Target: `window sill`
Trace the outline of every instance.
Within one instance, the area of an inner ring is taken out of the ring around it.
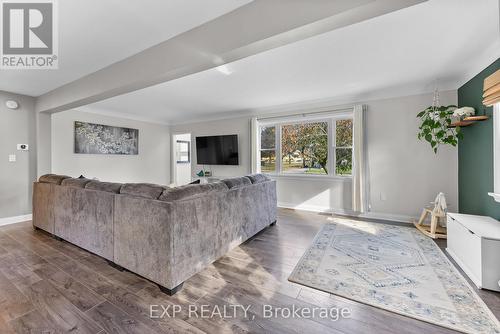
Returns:
[[[263,173],[266,175],[272,178],[273,179],[287,179],[304,180],[327,181],[335,181],[348,182],[352,181],[352,176],[332,176],[328,175],[300,174],[277,174]]]
[[[500,202],[500,194],[496,193],[491,193],[491,192],[487,194],[492,197],[493,197],[496,202]]]

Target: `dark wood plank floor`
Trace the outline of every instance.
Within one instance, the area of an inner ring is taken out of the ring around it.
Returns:
[[[328,221],[328,216],[290,210],[279,210],[278,226],[268,228],[187,281],[182,291],[171,297],[160,292],[156,285],[127,271],[122,272],[108,265],[105,260],[63,241],[57,241],[44,232],[33,230],[29,222],[0,227],[0,333],[262,333],[453,333],[453,331],[288,282],[288,276],[322,225]],[[269,319],[262,316],[261,304],[288,307],[334,307],[351,309],[350,318],[333,321],[329,319]],[[189,317],[187,305],[230,305],[234,304],[252,305],[250,313],[254,320],[246,319],[241,315],[230,319]],[[174,318],[149,318],[150,305],[167,305],[181,305],[182,311]],[[498,317],[500,313],[500,294],[486,291],[479,291],[480,295]]]

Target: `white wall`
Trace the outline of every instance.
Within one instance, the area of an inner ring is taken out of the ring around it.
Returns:
[[[36,117],[33,98],[26,96],[0,91],[0,225],[10,220],[1,218],[24,216],[31,214],[32,183],[36,178]],[[6,108],[5,103],[6,100],[16,100],[19,104],[19,108],[15,110]],[[29,151],[17,151],[17,144],[29,144]],[[16,162],[9,162],[8,156],[12,154],[16,155]]]
[[[427,143],[419,141],[416,136],[419,124],[415,114],[432,104],[432,94],[419,95],[381,100],[360,102],[368,107],[366,121],[367,161],[369,176],[368,184],[371,213],[367,216],[398,220],[407,220],[420,214],[421,209],[434,199],[437,193],[441,191],[445,193],[451,210],[458,210],[458,156],[456,148],[441,147],[436,156]],[[318,211],[350,212],[352,204],[351,180],[301,179],[297,177],[279,177],[277,181],[278,201],[281,206]],[[250,116],[241,118],[171,126],[174,133],[191,132],[193,140],[198,135],[239,134],[240,166],[216,166],[212,168],[215,176],[227,176],[244,175],[250,173]],[[440,100],[442,105],[457,104],[457,91],[441,92]],[[193,173],[201,168],[195,164],[196,151],[193,147]]]
[[[352,181],[350,178],[336,179],[326,179],[318,177],[305,178],[298,176],[284,176],[275,178],[277,181],[277,187],[278,205],[282,207],[322,212],[335,210],[339,212],[349,211],[352,206]]]
[[[166,185],[170,184],[170,135],[168,126],[106,116],[73,110],[52,114],[52,172],[58,174],[64,174],[76,177],[83,175],[89,178],[97,178],[102,181],[119,182],[145,182]],[[134,128],[139,130],[139,155],[108,155],[74,154],[74,124],[76,120],[113,126]]]
[[[177,125],[171,127],[172,133],[191,133],[192,150],[191,157],[192,172],[193,176],[205,167],[206,170],[212,170],[213,176],[222,177],[228,177],[245,175],[251,173],[250,140],[250,118],[239,118],[237,119],[232,119],[212,121],[208,122]],[[239,146],[239,166],[202,166],[197,164],[196,157],[196,143],[195,138],[198,136],[223,135],[229,135],[237,133]]]
[[[36,115],[36,159],[37,177],[47,174],[51,172],[51,118],[51,114],[47,113],[41,113],[35,111]]]
[[[416,137],[419,124],[416,114],[431,104],[432,100],[431,94],[413,96],[368,102],[367,123],[367,135],[370,200],[372,212],[415,216],[419,215],[422,208],[430,203],[440,191],[445,193],[450,211],[458,211],[458,149],[446,146],[440,147],[437,155],[433,153],[428,143],[420,141]],[[457,104],[457,91],[449,91],[440,93],[440,103],[444,105]]]

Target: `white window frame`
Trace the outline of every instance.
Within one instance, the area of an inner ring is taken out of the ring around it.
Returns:
[[[500,202],[500,102],[493,105],[493,149],[494,157],[493,155],[494,164],[493,168],[494,172],[494,179],[493,192],[487,194],[493,197],[495,201]]]
[[[332,130],[330,134],[332,138],[329,138],[329,144],[331,148],[331,153],[329,149],[328,154],[332,153],[333,166],[329,167],[334,172],[333,175],[341,177],[347,177],[351,178],[354,170],[354,163],[355,165],[354,156],[354,144],[355,143],[351,142],[351,146],[341,146],[337,147],[336,138],[336,122],[343,120],[349,120],[354,121],[352,115],[349,117],[343,117],[337,118],[332,120]],[[351,175],[338,175],[336,168],[337,163],[336,159],[337,159],[336,153],[337,149],[350,149],[351,151],[352,166],[351,167]],[[354,126],[351,130],[354,131]],[[330,144],[330,140],[333,142]],[[352,139],[354,140],[354,135]]]
[[[281,135],[282,134],[278,134],[278,127],[275,128],[275,144],[273,148],[268,148],[262,149],[261,146],[261,128],[264,127],[272,127],[272,125],[266,126],[261,126],[259,123],[257,126],[257,130],[258,134],[256,138],[257,138],[257,164],[256,169],[260,174],[261,172],[261,152],[264,151],[275,151],[275,170],[279,169],[278,168],[278,160],[277,162],[278,156],[277,150],[278,148],[278,141],[280,141]],[[265,173],[268,174],[273,174],[271,173]],[[281,168],[281,163],[279,167]]]
[[[261,145],[260,147],[261,128],[275,126],[275,148],[276,156],[275,173],[265,173],[271,177],[286,178],[307,178],[332,179],[351,180],[353,175],[337,175],[336,172],[336,121],[341,120],[349,119],[353,120],[353,112],[351,110],[340,112],[324,112],[298,115],[281,117],[276,117],[257,119],[256,136],[256,152],[257,156],[255,160],[256,165],[255,170],[261,174]],[[283,173],[282,169],[281,134],[283,125],[287,125],[307,123],[317,123],[320,122],[328,122],[328,161],[327,163],[329,174],[322,174]],[[354,143],[349,147],[354,151]],[[353,169],[355,163],[353,154]]]

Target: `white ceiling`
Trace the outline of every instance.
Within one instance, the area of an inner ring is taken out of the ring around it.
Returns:
[[[76,0],[71,1],[58,1],[59,19],[59,70],[0,70],[0,90],[4,90],[27,95],[38,96],[98,70],[211,20],[252,1],[252,0],[144,0],[136,1],[108,0]]]
[[[206,118],[216,114],[263,109],[274,106],[317,100],[359,101],[364,99],[416,94],[432,91],[437,80],[440,89],[455,89],[500,55],[499,16],[498,0],[431,0],[421,4],[272,50],[226,65],[231,74],[227,75],[213,69],[90,105],[82,109],[95,112],[124,115],[134,118],[170,122],[178,122]]]

